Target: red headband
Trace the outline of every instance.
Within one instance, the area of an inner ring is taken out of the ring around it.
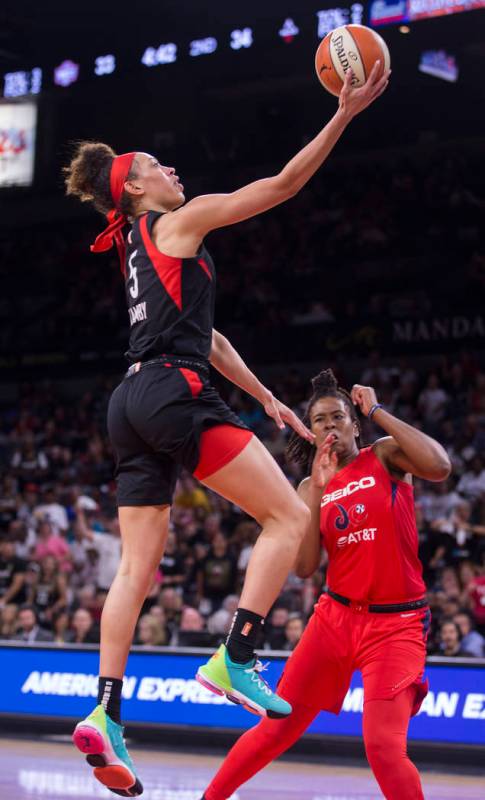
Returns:
[[[136,152],[131,152],[115,157],[112,163],[110,178],[110,187],[115,209],[119,209],[119,207],[124,189],[124,184],[127,179],[132,166],[133,161],[136,155]]]
[[[125,273],[125,258],[126,248],[122,230],[127,221],[126,216],[121,213],[120,206],[125,184],[137,152],[131,152],[113,158],[110,174],[110,189],[114,207],[107,215],[109,225],[96,239],[90,248],[92,252],[104,252],[110,249],[115,242],[119,254],[122,272]]]

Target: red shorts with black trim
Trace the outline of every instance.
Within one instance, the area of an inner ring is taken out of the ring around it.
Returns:
[[[208,371],[175,366],[160,359],[127,376],[111,395],[108,411],[108,430],[116,461],[117,501],[119,506],[163,505],[171,504],[175,485],[181,469],[185,468],[201,480],[214,473],[235,458],[245,447],[253,435],[224,402],[208,380]]]
[[[423,680],[426,654],[426,640],[431,618],[429,609],[399,613],[381,613],[357,612],[324,594],[321,598],[299,643],[287,663],[278,686],[278,693],[292,705],[302,705],[339,714],[354,671],[359,670],[363,675],[364,701],[392,698],[411,685],[415,687],[416,695],[412,715],[417,713],[428,690],[428,680]]]

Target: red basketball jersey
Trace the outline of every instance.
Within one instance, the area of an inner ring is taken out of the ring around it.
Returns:
[[[374,453],[372,447],[361,449],[356,459],[339,471],[326,488],[321,501],[320,528],[323,542],[329,557],[327,581],[329,589],[353,600],[369,603],[388,603],[409,601],[422,597],[426,590],[422,577],[422,567],[418,557],[418,535],[415,521],[413,487],[408,483],[392,478]]]

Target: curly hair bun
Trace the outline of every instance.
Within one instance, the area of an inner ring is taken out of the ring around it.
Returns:
[[[318,375],[314,377],[311,381],[314,393],[321,395],[323,393],[327,391],[333,392],[338,390],[338,383],[336,377],[331,369],[326,369],[321,371]]]
[[[82,141],[77,143],[76,149],[69,165],[63,169],[65,175],[66,193],[78,197],[82,202],[91,201],[103,211],[110,206],[109,185],[109,175],[112,163],[116,154],[110,146],[100,142]]]

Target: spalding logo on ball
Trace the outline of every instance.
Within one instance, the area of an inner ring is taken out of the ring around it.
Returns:
[[[390,69],[390,55],[387,45],[381,36],[366,26],[350,24],[335,29],[326,35],[318,47],[315,58],[315,66],[318,78],[325,89],[336,96],[340,94],[345,76],[349,68],[353,70],[352,86],[356,88],[364,85],[376,61],[380,60],[380,66],[377,78],[381,77],[385,70]]]

